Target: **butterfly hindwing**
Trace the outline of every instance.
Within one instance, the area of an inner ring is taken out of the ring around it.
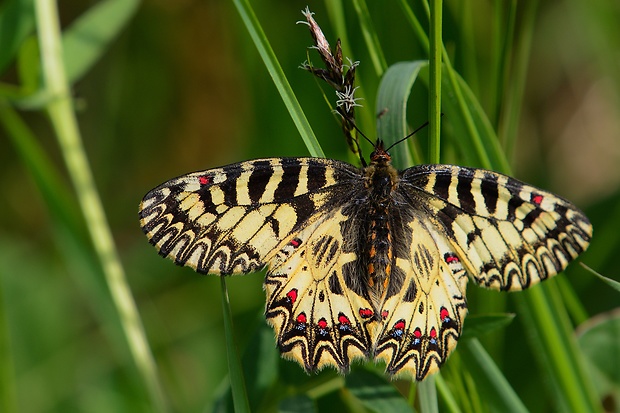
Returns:
[[[560,272],[588,246],[592,233],[592,227],[585,215],[569,202],[553,194],[536,188],[504,175],[490,171],[446,165],[425,165],[404,170],[401,186],[408,195],[419,203],[435,221],[440,231],[445,233],[474,281],[485,287],[504,290],[521,290]]]
[[[272,259],[265,283],[267,298],[266,318],[275,329],[278,346],[284,356],[296,360],[308,371],[320,370],[329,364],[342,372],[348,371],[350,363],[355,358],[367,358],[371,347],[367,324],[373,321],[371,306],[367,298],[348,287],[342,272],[358,259],[354,252],[345,252],[346,232],[341,232],[341,224],[348,219],[338,208],[297,233],[281,251]]]
[[[445,361],[455,346],[460,335],[466,311],[465,291],[467,280],[467,274],[449,245],[447,239],[434,229],[434,224],[424,217],[413,214],[403,228],[410,234],[406,238],[412,240],[404,255],[395,257],[394,266],[405,276],[399,293],[388,298],[382,306],[383,327],[376,332],[375,356],[386,361],[386,372],[393,374],[404,374],[419,380],[436,371]]]

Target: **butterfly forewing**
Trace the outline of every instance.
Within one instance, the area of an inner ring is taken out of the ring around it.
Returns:
[[[585,215],[569,202],[553,194],[536,188],[504,175],[489,171],[446,165],[427,165],[404,170],[401,187],[433,217],[441,231],[446,234],[452,246],[474,280],[484,287],[505,290],[521,290],[560,272],[588,246],[592,233],[592,227]]]
[[[343,183],[356,176],[357,168],[342,162],[311,158],[273,158],[238,163],[221,168],[197,172],[182,176],[167,182],[149,192],[144,198],[140,207],[141,226],[152,244],[158,248],[161,255],[174,259],[177,264],[189,266],[202,273],[229,274],[254,272],[264,267],[268,259],[298,230],[316,219],[342,191]]]

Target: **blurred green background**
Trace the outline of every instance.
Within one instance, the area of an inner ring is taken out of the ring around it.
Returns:
[[[72,87],[80,131],[110,226],[157,365],[159,378],[172,411],[197,412],[219,407],[228,381],[219,278],[202,276],[160,258],[139,229],[137,209],[142,196],[153,187],[180,174],[257,157],[306,156],[307,151],[232,2],[145,0],[100,58]],[[531,33],[531,51],[524,47],[521,26],[531,2],[515,9],[514,43],[508,43],[506,67],[499,67],[493,52],[497,33],[509,31],[498,17],[507,16],[513,3],[496,1],[446,2],[444,10],[444,42],[454,66],[469,85],[501,137],[517,134],[511,161],[514,176],[568,198],[587,213],[594,225],[594,241],[582,261],[607,277],[618,279],[615,260],[620,249],[620,10],[619,2],[556,0],[538,3]],[[75,226],[57,219],[5,125],[0,130],[0,185],[4,190],[0,207],[0,341],[6,406],[21,412],[150,412],[149,399],[130,354],[73,194],[65,211]],[[298,67],[309,56],[314,65],[321,65],[305,25],[296,25],[308,1],[272,1],[253,2],[258,19],[327,157],[355,162],[314,78]],[[23,84],[24,73],[35,68],[20,66],[16,54],[36,53],[33,16],[17,27],[4,17],[0,27],[2,105],[13,106],[62,180],[58,190],[73,190],[50,122],[42,111],[20,105],[16,95],[34,93]],[[547,411],[553,404],[537,369],[541,368],[518,318],[486,346],[525,405],[533,411]],[[343,1],[346,33],[336,33],[324,1],[309,6],[330,41],[347,36],[345,55],[361,62],[357,72],[365,99],[358,111],[364,133],[373,138],[374,100],[380,79],[370,62],[355,6]],[[256,274],[228,280],[236,337],[240,353],[251,359],[259,337],[267,337],[267,346],[275,344],[263,320],[262,275]],[[397,1],[367,2],[368,9],[387,64],[427,58]],[[270,387],[272,401],[316,389],[316,383],[337,383],[312,401],[318,409],[348,404],[332,371],[309,377],[295,364],[280,360],[272,348],[270,361],[279,373],[279,387]],[[575,264],[565,274],[588,318],[618,309],[619,294]],[[64,30],[98,2],[66,0],[59,3],[60,23]],[[497,94],[497,83],[510,85],[520,64],[526,73],[516,109],[498,105],[511,100]],[[412,126],[428,120],[425,88],[415,85],[409,105]],[[459,162],[459,153],[453,143],[460,131],[451,129],[451,113],[443,112],[447,137],[444,142],[445,161]],[[485,313],[485,300],[496,301],[495,292],[481,292],[469,286],[471,314]],[[32,2],[8,0],[0,6],[3,17],[22,4],[21,15],[32,16]],[[519,109],[518,124],[509,131],[502,130],[502,112]],[[4,42],[20,29],[24,34],[12,53]],[[463,410],[489,409],[484,399]],[[416,2],[412,7],[423,23],[423,8]],[[608,397],[608,412],[620,408]],[[333,92],[324,87],[327,98],[334,102]],[[515,311],[509,298],[505,311]]]

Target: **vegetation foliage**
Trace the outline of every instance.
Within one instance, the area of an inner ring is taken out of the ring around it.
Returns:
[[[160,259],[139,230],[136,205],[153,186],[180,174],[257,157],[320,155],[357,162],[341,131],[340,119],[330,112],[338,96],[299,67],[305,61],[321,64],[305,25],[297,25],[306,3],[231,1],[139,2],[135,0],[102,0],[96,3],[44,0],[6,0],[0,7],[0,182],[4,192],[0,218],[0,412],[331,411],[438,411],[461,412],[514,411],[620,411],[620,318],[615,254],[620,251],[620,58],[619,9],[613,2],[568,0],[539,1],[379,2],[330,0],[310,6],[332,47],[340,37],[344,56],[360,62],[356,69],[358,91],[357,125],[366,135],[394,142],[427,120],[432,126],[393,150],[398,166],[435,161],[488,168],[507,173],[570,199],[587,213],[595,227],[592,245],[580,260],[603,276],[603,281],[579,265],[527,292],[504,294],[468,288],[469,313],[458,349],[435,378],[421,383],[387,380],[380,365],[357,365],[346,378],[328,370],[309,377],[296,364],[280,359],[263,316],[264,298],[261,274],[219,280],[214,276],[201,276]],[[399,121],[387,124],[375,116],[389,106]]]

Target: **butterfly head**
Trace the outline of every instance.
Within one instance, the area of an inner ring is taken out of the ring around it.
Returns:
[[[384,145],[383,141],[379,139],[376,143],[373,151],[370,156],[371,164],[380,165],[387,165],[391,164],[391,155],[384,149]]]

